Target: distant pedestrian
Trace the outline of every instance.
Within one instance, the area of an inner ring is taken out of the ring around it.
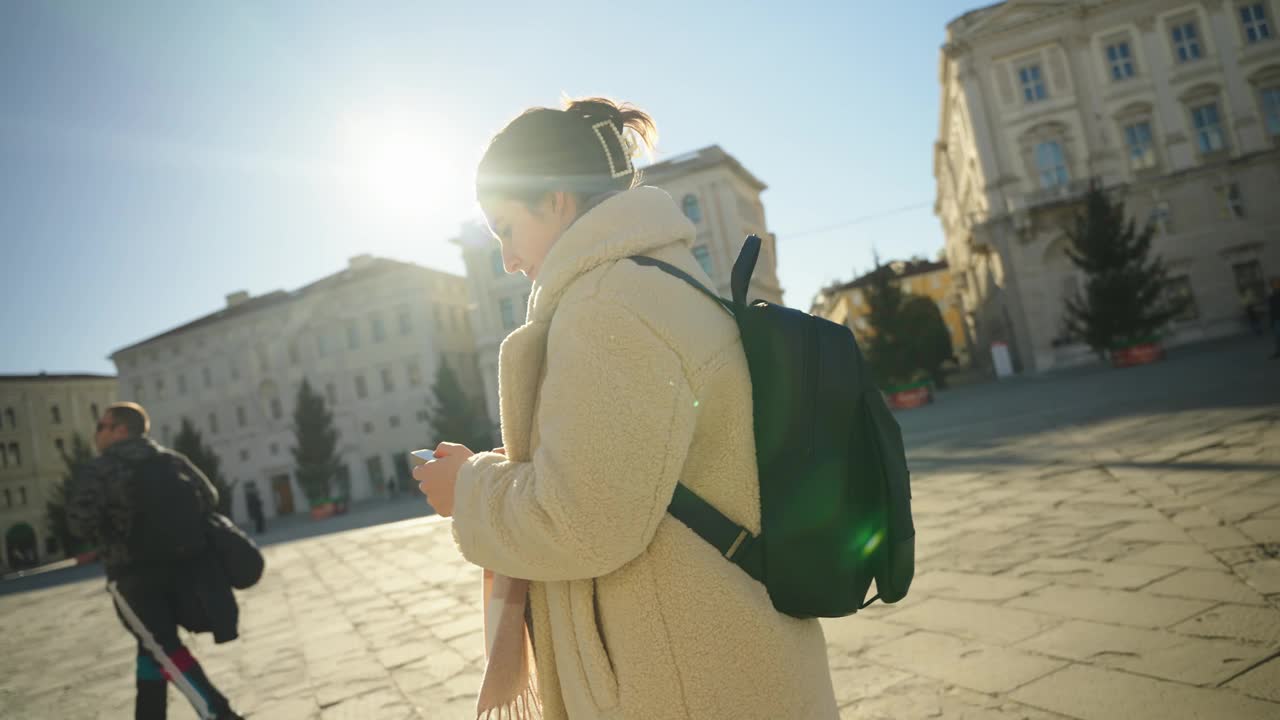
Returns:
[[[248,513],[254,524],[255,530],[255,534],[262,534],[265,530],[265,521],[261,496],[259,494],[256,483],[249,483],[246,489],[246,502]]]
[[[217,508],[217,490],[185,456],[160,446],[148,438],[149,418],[142,407],[134,403],[114,403],[106,409],[96,427],[94,443],[101,454],[74,475],[68,489],[67,516],[72,533],[99,546],[117,615],[137,641],[135,719],[163,720],[167,713],[167,680],[184,694],[202,720],[239,719],[178,636],[179,624],[190,630],[213,631],[216,643],[235,639],[238,611],[230,585],[210,557],[206,542],[207,517]]]
[[[1280,358],[1280,277],[1273,277],[1271,281],[1271,286],[1272,290],[1269,299],[1269,318],[1271,327],[1276,343],[1276,349],[1271,358]]]

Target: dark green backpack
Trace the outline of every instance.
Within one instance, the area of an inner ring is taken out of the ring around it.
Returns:
[[[739,327],[752,381],[754,423],[761,502],[761,534],[754,537],[680,483],[668,511],[764,585],[776,610],[797,617],[839,617],[854,613],[878,599],[890,604],[906,597],[914,572],[914,530],[911,517],[909,476],[900,429],[871,377],[850,329],[796,310],[758,300],[747,304],[747,292],[760,250],[760,238],[748,236],[731,274],[732,302],[719,297],[687,273],[663,261],[641,256],[629,258],[640,265],[655,267],[692,285],[731,313]],[[878,594],[869,601],[865,598],[874,579]]]

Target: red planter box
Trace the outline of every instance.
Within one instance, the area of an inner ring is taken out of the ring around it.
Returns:
[[[313,506],[310,511],[311,517],[315,520],[320,520],[328,518],[334,515],[336,511],[336,507],[334,503],[324,503],[324,504]]]
[[[1145,343],[1111,351],[1111,360],[1113,367],[1122,368],[1148,364],[1156,362],[1162,359],[1164,355],[1162,346],[1156,343]]]
[[[888,393],[887,400],[890,407],[894,409],[909,409],[919,407],[929,403],[932,399],[932,395],[928,385],[919,387]]]

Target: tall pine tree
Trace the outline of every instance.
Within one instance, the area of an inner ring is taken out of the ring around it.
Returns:
[[[296,466],[296,476],[311,505],[322,504],[331,498],[333,481],[338,477],[340,462],[337,452],[339,433],[334,425],[332,415],[323,396],[313,390],[308,380],[304,378],[299,388],[293,416],[296,445],[292,450]]]
[[[187,457],[213,484],[218,494],[217,512],[229,516],[235,487],[238,481],[228,484],[220,472],[220,459],[210,445],[204,444],[201,434],[187,417],[182,417],[180,430],[173,442],[173,449]]]
[[[453,442],[462,444],[477,452],[489,449],[492,441],[488,417],[478,400],[468,396],[462,388],[454,371],[443,358],[438,365],[432,389],[434,400],[429,410],[429,415],[435,442]]]
[[[908,346],[906,353],[912,365],[928,374],[938,388],[946,388],[946,374],[943,368],[944,364],[953,358],[953,347],[950,334],[938,305],[932,298],[919,295],[907,295],[899,315],[904,330],[903,340]]]
[[[881,265],[877,255],[875,268],[870,275],[870,282],[864,291],[869,308],[867,318],[871,332],[864,338],[867,362],[877,382],[882,388],[886,388],[907,383],[914,379],[916,370],[909,356],[909,348],[904,336],[903,315],[904,297],[891,266]]]
[[[72,435],[70,452],[62,451],[60,456],[66,466],[61,478],[51,491],[50,498],[46,503],[46,521],[50,534],[57,539],[64,553],[68,555],[79,553],[85,549],[85,542],[71,534],[66,513],[66,486],[79,466],[92,460],[93,453],[83,436],[78,433]]]
[[[1113,202],[1095,182],[1085,198],[1085,210],[1066,231],[1070,243],[1067,253],[1072,263],[1086,274],[1085,289],[1066,301],[1066,325],[1069,332],[1082,340],[1101,356],[1109,350],[1152,339],[1183,310],[1185,301],[1172,298],[1166,294],[1167,273],[1160,259],[1151,257],[1151,241],[1156,230],[1150,222],[1140,231],[1136,229],[1134,221],[1125,219],[1123,202]]]

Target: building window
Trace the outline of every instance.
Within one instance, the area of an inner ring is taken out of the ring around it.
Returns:
[[[21,454],[19,444],[10,442],[9,447],[9,452],[14,465],[17,467],[21,467]]]
[[[416,416],[417,421],[420,423],[428,423],[430,418],[427,410],[418,410]]]
[[[238,368],[238,366],[233,359],[229,364],[229,371],[230,377],[232,381],[238,381],[240,378],[240,374]]]
[[[412,329],[411,318],[411,314],[409,308],[399,308],[397,312],[397,320],[400,335],[405,336],[410,334]]]
[[[140,402],[144,400],[144,387],[142,381],[135,381],[133,384],[133,389],[132,396],[135,401]]]
[[[272,418],[277,420],[281,419],[283,415],[282,404],[278,397],[274,397],[270,399],[270,409]]]
[[[1128,149],[1132,167],[1135,171],[1155,167],[1156,159],[1151,127],[1149,121],[1140,121],[1125,126],[1123,130],[1126,144]]]
[[[203,385],[206,389],[212,387],[212,382],[211,371],[209,367],[203,367],[202,370],[202,377]]]
[[[4,491],[5,503],[6,508],[12,508],[12,498],[11,491],[7,487]]]
[[[255,349],[260,372],[265,373],[269,370],[270,367],[269,362],[270,360],[268,351],[264,345],[260,344]]]
[[[1019,79],[1025,103],[1033,103],[1043,100],[1048,97],[1040,66],[1038,63],[1025,66],[1018,70]]]
[[[1221,210],[1221,214],[1224,219],[1243,219],[1245,215],[1245,208],[1241,192],[1238,183],[1234,182],[1215,187],[1215,193],[1218,197]]]
[[[380,314],[371,314],[370,319],[372,340],[376,343],[381,343],[385,338],[385,331],[383,321]]]
[[[380,368],[380,375],[384,392],[389,393],[393,391],[394,389],[393,381],[391,372],[389,368]]]
[[[1040,184],[1042,188],[1048,189],[1068,184],[1069,177],[1061,144],[1057,141],[1040,142],[1036,147],[1035,155],[1037,168],[1039,172]]]
[[[328,354],[328,349],[327,334],[322,330],[317,333],[316,339],[317,355],[320,357],[326,357]]]
[[[1198,32],[1195,21],[1181,21],[1172,27],[1171,36],[1176,58],[1178,63],[1186,63],[1200,59],[1202,55],[1201,46],[1198,36]]]
[[[419,387],[422,381],[420,368],[418,362],[410,362],[407,366],[407,375],[409,387]]]
[[[5,409],[5,415],[7,419],[8,425],[10,429],[15,429],[17,428],[15,412],[12,407]]]
[[[1226,144],[1220,121],[1219,111],[1216,103],[1212,102],[1192,108],[1192,118],[1198,147],[1201,153],[1205,154],[1223,150]]]
[[[164,397],[164,379],[161,377],[155,379],[155,385],[157,400],[162,400]]]
[[[170,442],[171,434],[170,426],[163,424],[161,433],[162,441],[167,446]]]
[[[398,416],[391,416],[389,419],[389,426],[392,428],[398,428],[400,424],[400,420]]]
[[[278,455],[279,449],[278,443],[272,442],[269,446],[269,454],[273,456]]]
[[[216,434],[219,432],[218,427],[217,417],[216,413],[211,412],[208,416],[208,423],[210,434]]]
[[[1265,4],[1261,2],[1255,2],[1241,6],[1239,10],[1242,24],[1247,41],[1252,44],[1266,40],[1272,37],[1265,11]]]
[[[296,340],[290,340],[287,345],[287,354],[291,365],[295,366],[299,364],[300,360],[300,352]]]
[[[697,245],[692,248],[692,253],[705,273],[709,276],[712,274],[713,270],[712,258],[706,245]]]
[[[1135,70],[1128,41],[1119,41],[1106,47],[1106,54],[1113,81],[1122,81],[1134,77]]]
[[[495,249],[491,251],[490,256],[491,270],[494,277],[502,277],[506,272],[501,250],[499,249]]]
[[[330,382],[331,383],[326,383],[325,392],[327,401],[330,407],[336,405],[336,388],[335,384]]]
[[[8,457],[7,448],[4,444],[0,443],[0,467],[8,468]]]
[[[52,405],[50,409],[51,411],[51,420],[52,424],[61,424],[61,417],[60,408],[56,405]]]
[[[1271,87],[1260,91],[1265,125],[1269,134],[1276,137],[1280,137],[1280,87]]]
[[[512,298],[502,298],[500,301],[500,311],[503,328],[508,331],[512,330],[517,326],[515,318],[514,304]]]
[[[237,406],[236,411],[236,415],[238,427],[243,428],[247,426],[247,420],[245,410],[243,406]]]
[[[177,390],[179,395],[185,395],[187,391],[187,384],[185,379],[185,375],[181,373],[177,375]]]
[[[1251,302],[1260,302],[1267,297],[1261,264],[1257,259],[1245,262],[1233,264],[1232,268],[1238,296]]]
[[[95,403],[91,403],[90,409],[91,411],[91,416],[95,423],[99,420],[99,406]]]
[[[354,379],[356,394],[358,399],[365,399],[368,395],[367,385],[363,375],[356,375],[355,380]]]
[[[686,217],[695,224],[701,223],[702,219],[702,215],[699,202],[697,198],[694,194],[686,194],[682,200],[682,210]]]
[[[241,461],[246,462],[249,460],[250,454],[247,449],[241,449],[239,455]]]
[[[374,426],[372,422],[363,422],[363,430],[365,434],[372,434],[374,430]]]
[[[357,349],[359,346],[359,339],[358,328],[354,320],[348,320],[346,324],[346,330],[348,349],[353,350]]]
[[[65,456],[65,451],[64,442],[62,438],[57,438],[54,442],[56,450],[57,450],[60,456]]]
[[[19,500],[19,504],[23,505],[27,505],[27,495],[25,487],[18,487]]]
[[[440,306],[435,304],[432,308],[434,323],[436,330],[443,330],[443,324],[440,313]]]

